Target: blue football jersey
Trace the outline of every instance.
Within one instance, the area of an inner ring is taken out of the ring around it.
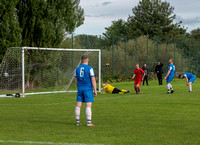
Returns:
[[[80,65],[80,66],[76,68],[75,75],[73,76],[77,78],[77,85],[78,89],[92,89],[92,86],[91,77],[95,76],[94,74],[94,70],[91,66],[83,64]]]
[[[170,72],[169,76],[172,77],[175,75],[175,66],[176,65],[172,64],[170,65],[168,70],[170,70]]]
[[[194,77],[196,76],[191,73],[187,73],[183,74],[184,79],[186,76],[188,79],[192,78],[196,78]]]

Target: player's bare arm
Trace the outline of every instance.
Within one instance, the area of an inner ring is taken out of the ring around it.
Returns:
[[[189,84],[189,79],[186,77],[185,76],[187,85]]]
[[[132,78],[133,80],[135,77],[135,73]]]
[[[77,87],[77,78],[75,76],[75,83]]]
[[[104,91],[104,88],[101,88],[101,94],[107,94],[109,92],[105,91],[104,93],[103,89]]]
[[[169,75],[171,71],[172,70],[168,70],[168,72],[166,76],[165,75],[164,79],[168,79],[167,78]]]
[[[94,91],[94,96],[98,96],[97,95],[96,82],[96,81],[95,77],[91,77],[93,87]]]

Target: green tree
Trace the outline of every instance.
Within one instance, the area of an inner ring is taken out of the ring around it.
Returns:
[[[17,18],[17,16],[15,12],[15,6],[17,2],[17,0],[9,1],[5,0],[1,0],[0,3],[0,62],[1,62],[5,53],[6,49],[7,48],[13,46],[20,46],[21,40],[21,33],[19,25]]]
[[[30,46],[57,47],[63,40],[66,33],[71,33],[78,27],[82,24],[83,24],[84,18],[83,13],[84,15],[84,13],[83,9],[79,6],[80,0],[27,0],[19,0],[19,2],[16,7],[17,9],[17,14],[19,18],[20,28],[21,26],[22,32],[22,46]]]
[[[133,15],[128,17],[127,24],[128,22],[128,34],[132,36],[137,36],[146,35],[150,37],[158,36],[171,37],[177,37],[184,36],[186,32],[186,31],[185,27],[181,28],[180,24],[182,23],[181,21],[178,23],[174,23],[174,18],[175,20],[176,16],[174,13],[174,7],[173,7],[169,5],[171,4],[166,1],[156,0],[141,0],[138,5],[132,9]]]
[[[104,28],[107,30],[105,31],[107,32],[103,33],[104,39],[103,43],[106,45],[110,45],[115,42],[112,42],[113,36],[116,43],[119,40],[125,38],[123,37],[127,35],[127,27],[126,22],[122,19],[120,19],[116,21],[112,21],[112,22],[111,26]]]
[[[196,39],[200,39],[200,28],[199,28],[192,30],[190,36],[191,34],[191,37]]]

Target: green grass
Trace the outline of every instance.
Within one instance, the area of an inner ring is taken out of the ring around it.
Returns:
[[[200,145],[200,81],[198,78],[193,85],[193,92],[189,93],[185,80],[175,80],[172,82],[175,92],[174,94],[166,94],[166,85],[161,86],[157,85],[157,81],[150,81],[148,86],[141,86],[141,94],[136,95],[133,89],[133,82],[123,83],[118,83],[112,84],[117,87],[130,90],[131,94],[122,94],[118,95],[106,94],[100,94],[95,98],[95,102],[92,109],[93,113],[93,118],[92,120],[96,127],[86,127],[85,110],[85,105],[81,110],[81,121],[83,125],[79,127],[75,126],[75,119],[74,114],[76,93],[51,94],[28,96],[24,98],[0,98],[0,140],[6,141],[0,144],[7,145],[25,145],[30,143],[12,143],[7,141],[24,141],[41,142],[68,143],[99,144],[146,145]]]

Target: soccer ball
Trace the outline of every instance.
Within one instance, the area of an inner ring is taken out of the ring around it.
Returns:
[[[20,93],[16,93],[15,96],[17,98],[21,97],[20,96]]]

